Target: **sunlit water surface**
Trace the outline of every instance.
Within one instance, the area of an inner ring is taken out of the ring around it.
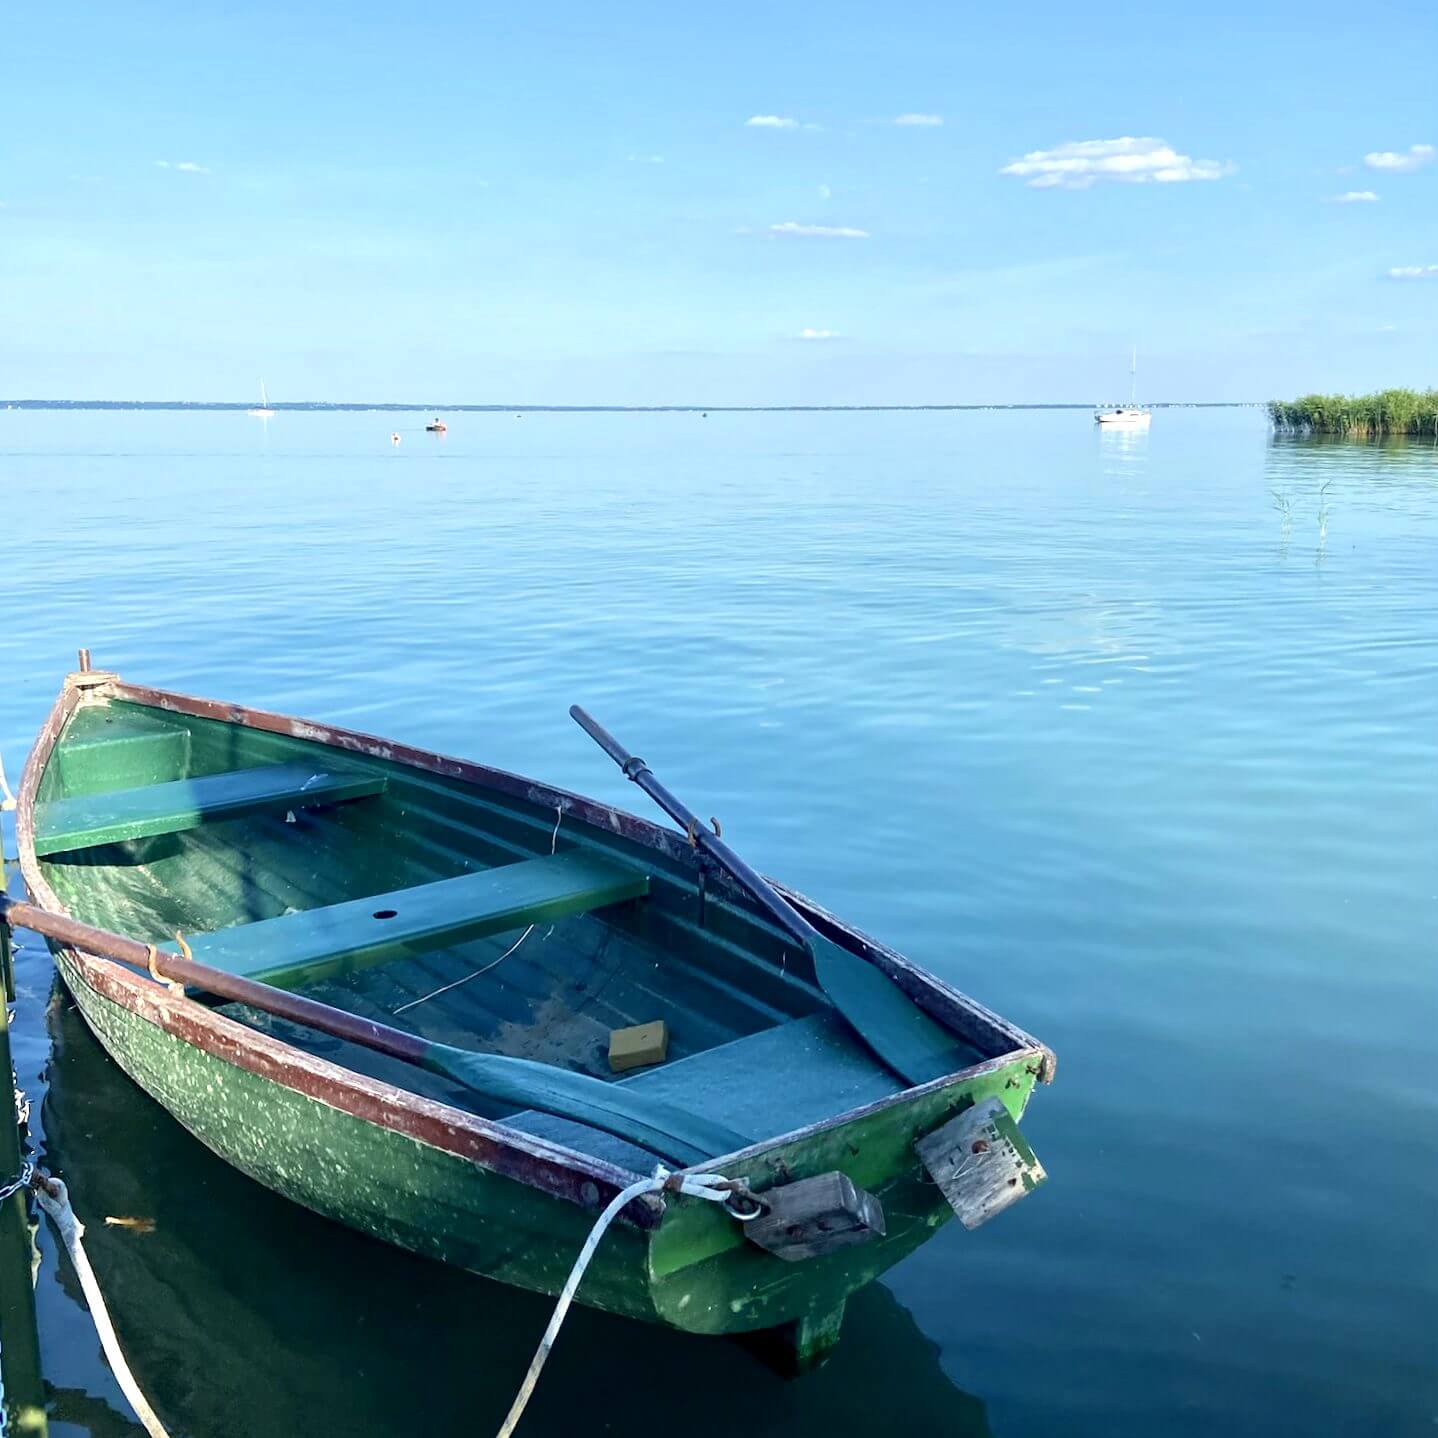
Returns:
[[[0,737],[13,774],[80,643],[131,679],[339,722],[517,770],[632,806],[644,803],[565,715],[582,700],[748,855],[1039,1035],[1059,1052],[1058,1082],[1037,1094],[1024,1126],[1052,1179],[1037,1195],[974,1234],[952,1225],[852,1304],[844,1346],[822,1374],[785,1385],[736,1347],[574,1310],[523,1429],[533,1436],[680,1428],[686,1435],[883,1433],[1120,1435],[1431,1434],[1438,1411],[1438,1064],[1438,460],[1433,449],[1273,442],[1258,413],[1161,411],[1148,435],[1099,434],[1077,413],[464,416],[442,440],[390,415],[0,413],[0,462],[7,516]],[[32,943],[22,952],[18,1066],[39,1112],[45,1161],[68,1178],[132,1365],[177,1435],[489,1433],[507,1408],[549,1302],[394,1252],[286,1204],[216,1161],[108,1063],[51,982],[48,960]],[[58,1434],[134,1432],[48,1230],[38,1297]],[[105,1214],[152,1216],[154,1233],[105,1226]]]

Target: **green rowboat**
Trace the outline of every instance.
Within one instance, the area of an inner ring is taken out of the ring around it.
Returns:
[[[916,1248],[956,1211],[970,1227],[1030,1190],[1044,1174],[1015,1127],[1035,1084],[1052,1079],[1053,1053],[1025,1033],[792,891],[769,888],[722,845],[514,775],[330,726],[129,684],[86,667],[68,678],[27,763],[16,816],[21,865],[39,927],[87,1024],[119,1066],[209,1148],[260,1183],[316,1211],[405,1248],[520,1287],[557,1293],[600,1208],[657,1165],[722,1174],[740,1185],[728,1206],[667,1192],[635,1199],[601,1244],[578,1299],[603,1310],[703,1334],[758,1334],[797,1371],[822,1360],[837,1340],[846,1298]],[[609,1049],[616,1032],[663,1021],[664,1057],[616,1073]]]

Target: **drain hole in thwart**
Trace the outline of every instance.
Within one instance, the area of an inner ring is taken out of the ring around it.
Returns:
[[[372,917],[381,920],[391,919],[397,916],[397,911],[392,909],[382,909],[373,913]]]

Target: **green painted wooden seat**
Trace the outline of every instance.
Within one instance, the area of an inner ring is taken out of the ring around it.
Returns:
[[[645,872],[580,851],[500,866],[407,889],[249,923],[189,939],[196,960],[277,987],[288,988],[535,923],[548,922],[648,894],[649,882]]]
[[[258,813],[313,807],[375,795],[385,788],[384,778],[359,773],[327,772],[307,763],[284,763],[53,801],[35,807],[35,852],[43,857],[128,840],[189,830],[205,823]]]

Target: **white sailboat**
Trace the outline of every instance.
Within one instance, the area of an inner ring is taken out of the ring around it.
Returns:
[[[1107,427],[1133,429],[1148,429],[1152,416],[1150,410],[1137,406],[1136,399],[1136,345],[1131,356],[1131,398],[1127,407],[1103,408],[1096,410],[1094,417],[1096,424]]]
[[[260,379],[261,401],[259,407],[248,409],[248,415],[266,419],[274,416],[275,412],[269,405],[265,388],[264,381]]]

